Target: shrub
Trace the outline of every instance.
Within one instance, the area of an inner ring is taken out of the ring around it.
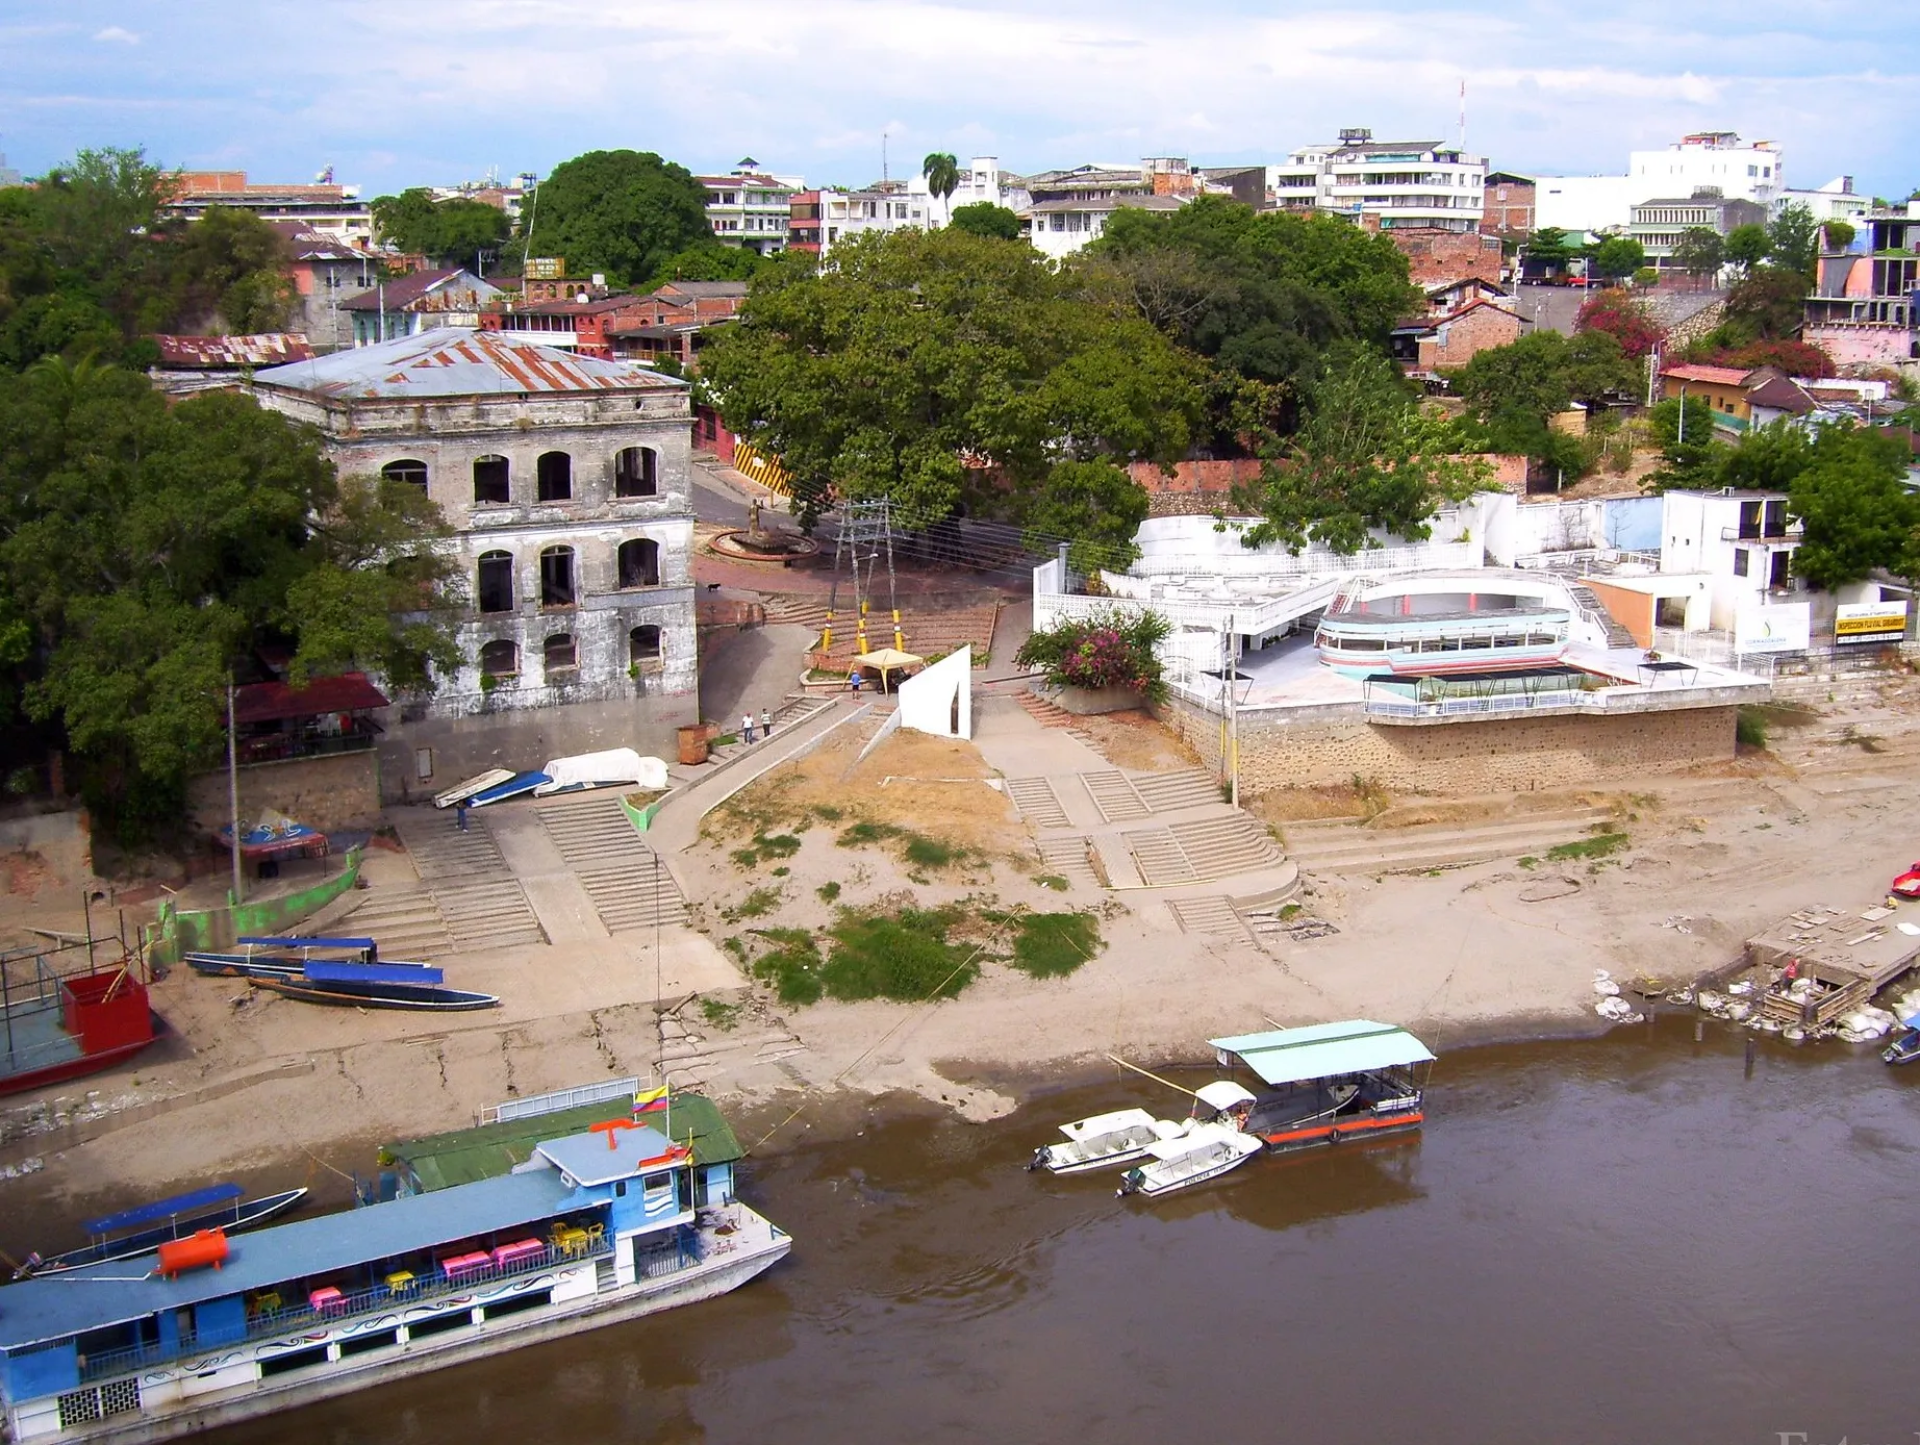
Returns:
[[[1738,709],[1736,719],[1736,745],[1758,749],[1766,749],[1768,741],[1767,718],[1758,707],[1743,706]]]
[[[1011,964],[1035,978],[1066,976],[1096,956],[1102,947],[1098,918],[1091,913],[1063,912],[1059,913],[1030,913],[1021,916]]]
[[[1150,611],[1132,614],[1116,610],[1090,618],[1062,621],[1053,628],[1032,632],[1015,657],[1018,665],[1042,670],[1050,683],[1088,688],[1122,687],[1137,690],[1150,701],[1162,700],[1167,692],[1156,647],[1170,635],[1171,625],[1163,615]]]
[[[953,997],[966,987],[979,972],[966,947],[947,943],[946,934],[952,918],[947,911],[906,909],[895,915],[844,915],[829,931],[835,943],[820,977],[828,993],[836,999],[855,1000],[878,997],[915,1002],[931,997]]]
[[[772,946],[752,963],[751,970],[755,977],[773,985],[781,1002],[789,1004],[810,1004],[819,1000],[824,990],[819,949],[812,934],[804,930],[775,928],[754,931]]]

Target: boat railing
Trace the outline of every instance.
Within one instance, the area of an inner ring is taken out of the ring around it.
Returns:
[[[89,1382],[170,1360],[293,1333],[331,1329],[350,1319],[473,1292],[476,1287],[521,1277],[558,1266],[597,1260],[614,1254],[613,1243],[605,1241],[568,1250],[547,1243],[538,1254],[503,1265],[462,1270],[457,1276],[419,1276],[395,1288],[384,1283],[365,1290],[342,1294],[317,1307],[308,1302],[250,1312],[244,1337],[203,1342],[191,1329],[182,1329],[178,1342],[141,1346],[84,1356],[81,1365],[81,1382]],[[698,1260],[689,1258],[656,1271],[663,1275]]]

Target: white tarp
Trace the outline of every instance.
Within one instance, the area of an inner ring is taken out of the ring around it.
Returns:
[[[964,646],[897,686],[901,727],[945,737],[971,738],[971,688],[972,662],[970,646]]]
[[[621,748],[601,752],[551,759],[542,768],[550,780],[534,790],[536,796],[599,786],[635,786],[646,789],[663,790],[667,788],[667,766],[662,759],[651,757],[642,758],[633,748]]]

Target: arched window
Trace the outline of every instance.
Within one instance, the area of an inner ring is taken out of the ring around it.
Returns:
[[[509,640],[495,640],[484,644],[480,653],[480,670],[482,676],[496,678],[512,676],[518,673],[518,657],[516,644]]]
[[[660,585],[659,561],[659,543],[650,539],[636,539],[622,543],[617,551],[618,584],[621,589],[656,587]]]
[[[543,663],[546,674],[551,677],[555,672],[576,670],[577,665],[577,652],[574,637],[569,634],[557,634],[546,638],[543,647]]]
[[[658,471],[657,454],[652,448],[628,447],[617,452],[615,460],[615,497],[632,498],[656,496],[658,489]]]
[[[411,483],[425,489],[428,482],[428,470],[425,462],[409,458],[391,461],[381,468],[381,477],[394,481]]]
[[[657,661],[662,657],[662,629],[653,625],[642,625],[631,629],[629,637],[630,663],[636,666]]]
[[[576,603],[573,550],[569,547],[558,546],[545,549],[540,555],[541,606],[545,608],[570,607]]]
[[[505,456],[489,455],[475,459],[473,466],[474,504],[507,504],[510,500],[510,462]]]
[[[571,499],[571,457],[567,452],[552,451],[541,454],[537,460],[537,499],[542,502],[565,501]]]
[[[478,609],[482,614],[512,612],[514,608],[513,557],[503,550],[484,553],[478,560],[476,593]]]

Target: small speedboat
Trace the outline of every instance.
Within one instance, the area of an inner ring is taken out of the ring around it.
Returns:
[[[1888,1065],[1903,1065],[1920,1060],[1920,1025],[1916,1025],[1913,1019],[1908,1019],[1905,1028],[1882,1049],[1881,1055]]]
[[[1258,1136],[1243,1133],[1228,1123],[1197,1124],[1175,1139],[1156,1142],[1147,1148],[1151,1161],[1126,1170],[1118,1191],[1119,1195],[1138,1194],[1153,1197],[1205,1182],[1238,1167],[1266,1147]]]
[[[1144,1109],[1128,1108],[1091,1117],[1059,1126],[1067,1141],[1039,1146],[1027,1166],[1028,1170],[1044,1169],[1055,1174],[1068,1174],[1125,1164],[1145,1156],[1150,1145],[1183,1134],[1188,1126],[1155,1118]]]

